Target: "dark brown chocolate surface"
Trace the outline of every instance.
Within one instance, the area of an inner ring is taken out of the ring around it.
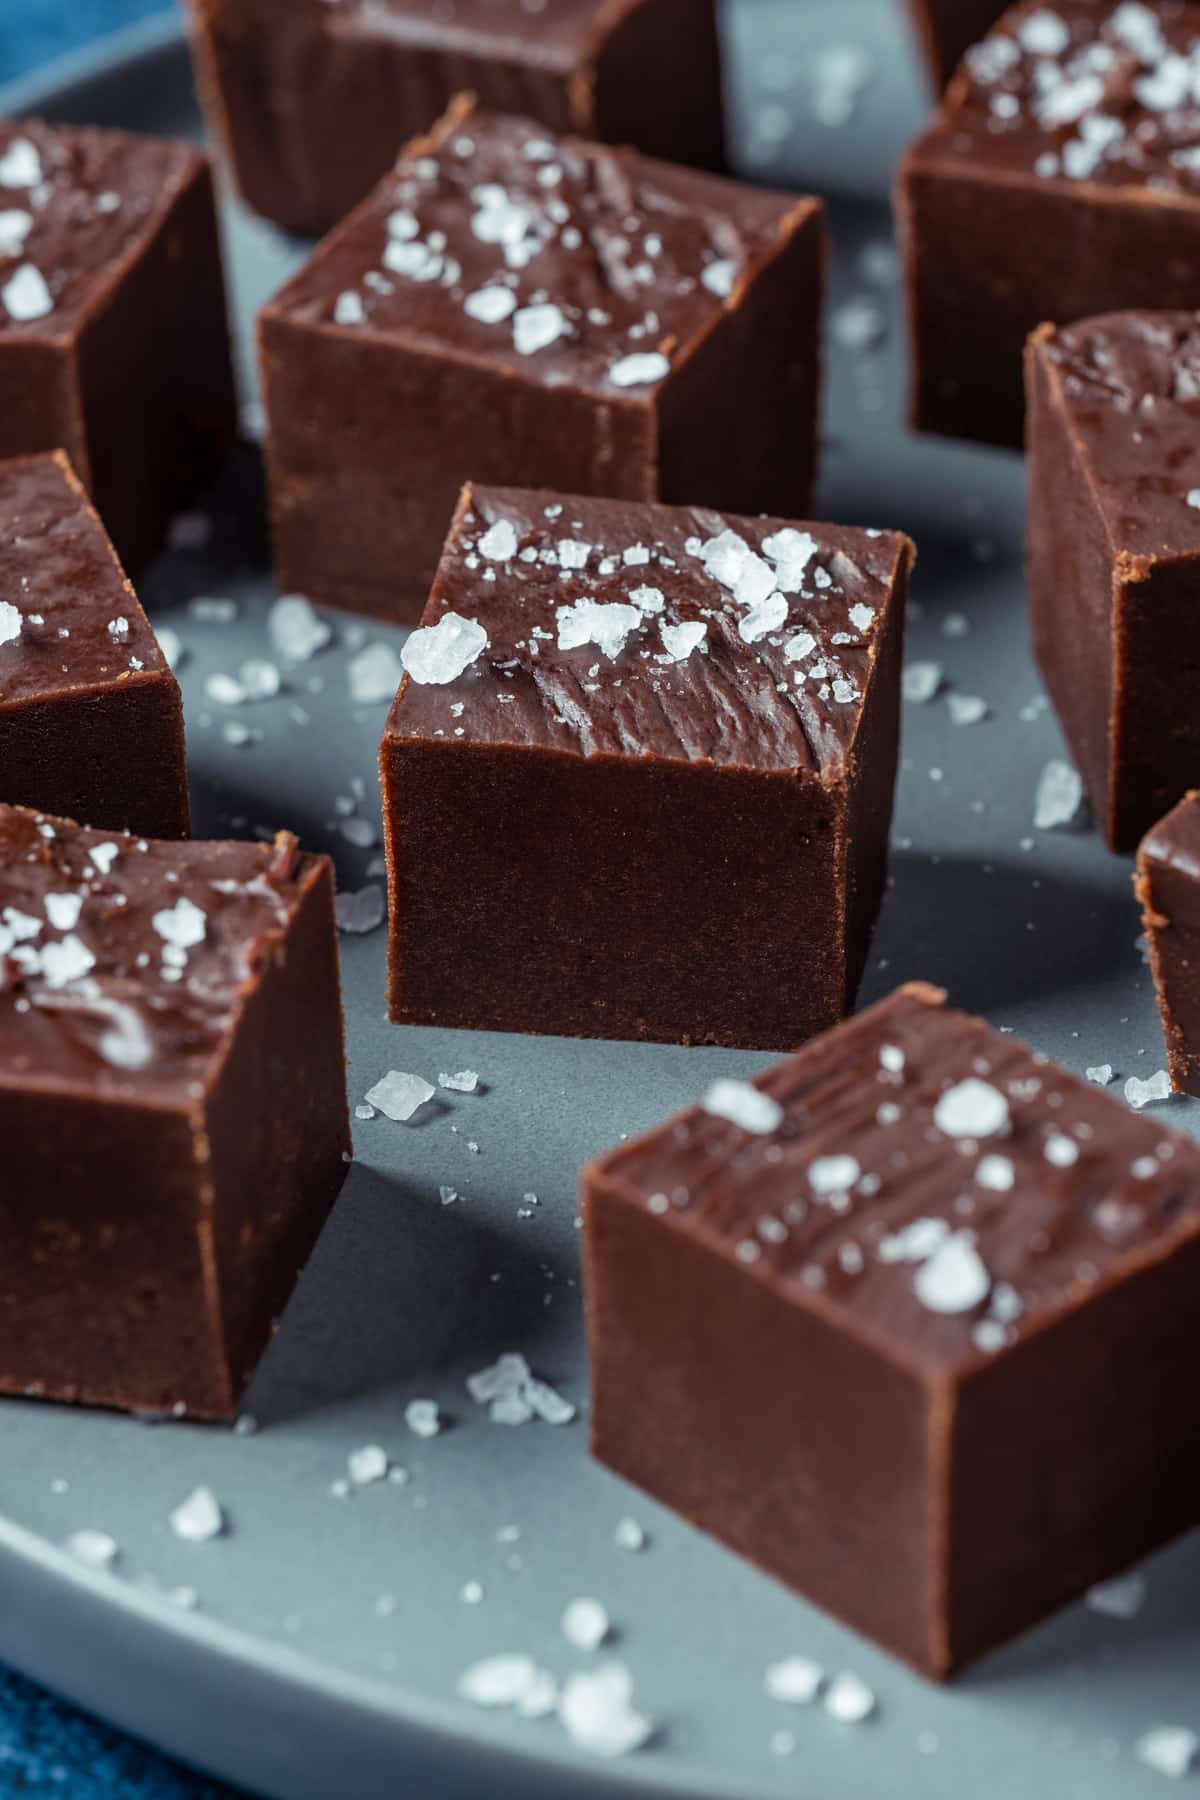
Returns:
[[[40,808],[108,828],[133,830],[160,837],[187,837],[190,823],[181,695],[135,593],[124,576],[103,528],[62,453],[0,462],[0,801]]]
[[[918,427],[1015,446],[1022,442],[1021,350],[1027,333],[1044,320],[1062,323],[1119,308],[1174,308],[1200,305],[1200,102],[1191,90],[1187,60],[1200,42],[1200,6],[1168,0],[1153,8],[1110,0],[1024,1],[1004,14],[992,35],[970,52],[934,123],[909,151],[900,171],[897,200],[907,247],[915,370],[914,415]]]
[[[412,620],[420,615],[461,478],[651,499],[684,500],[795,515],[804,510],[812,475],[823,232],[820,206],[548,134],[529,120],[480,114],[463,102],[408,152],[371,198],[327,241],[261,317],[264,378],[271,423],[268,453],[280,581],[324,600]]]
[[[63,449],[88,487],[125,563],[136,572],[159,545],[168,516],[211,478],[234,432],[235,410],[210,171],[204,155],[183,142],[22,121],[0,123],[0,457]]]
[[[724,1099],[717,1097],[603,1158],[584,1173],[595,1452],[606,1462],[925,1672],[944,1677],[1193,1522],[1200,1510],[1200,1456],[1191,1418],[1181,1432],[1175,1408],[1200,1257],[1200,1150],[977,1020],[943,1009],[935,990],[913,987],[833,1031],[747,1088]]]
[[[1036,650],[1096,812],[1111,847],[1131,850],[1145,831],[1200,777],[1200,721],[1189,695],[1200,664],[1200,624],[1195,603],[1200,571],[1200,315],[1126,312],[1036,333],[1028,350],[1029,426],[1029,577]]]
[[[330,867],[326,859],[303,856],[288,833],[273,844],[164,843],[91,831],[23,809],[0,806],[0,1130],[7,1177],[0,1195],[0,1390],[156,1411],[180,1408],[207,1417],[227,1416],[266,1342],[342,1180],[349,1145]]]
[[[392,1010],[399,1019],[544,1032],[791,1046],[841,1015],[852,1000],[881,896],[897,749],[901,615],[912,546],[896,535],[510,490],[466,490],[420,631],[405,646],[406,678],[388,723],[381,755],[392,884]],[[438,664],[453,639],[466,646],[455,663]]]
[[[1136,888],[1143,910],[1172,1081],[1177,1091],[1200,1095],[1200,793],[1191,792],[1147,834],[1139,850]]]
[[[984,37],[1004,10],[1003,0],[909,0],[909,9],[919,36],[933,86],[940,92],[946,85],[968,48]]]
[[[555,0],[536,9],[515,0],[343,0],[192,0],[193,33],[201,88],[212,125],[223,143],[244,197],[259,212],[301,235],[319,235],[338,223],[390,167],[405,139],[427,128],[459,90],[470,90],[485,106],[535,117],[552,130],[630,145],[677,162],[719,169],[724,157],[721,75],[714,0]],[[670,104],[663,104],[662,69],[671,67]]]

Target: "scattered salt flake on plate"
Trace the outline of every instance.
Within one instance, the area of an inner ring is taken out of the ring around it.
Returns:
[[[863,297],[853,297],[835,309],[830,322],[831,335],[839,346],[853,352],[861,352],[881,345],[887,336],[887,318],[883,310],[874,300]]]
[[[1082,780],[1077,770],[1070,764],[1060,759],[1054,759],[1045,766],[1039,779],[1035,797],[1034,824],[1037,830],[1066,829],[1081,822],[1085,806]]]
[[[970,1077],[941,1093],[934,1109],[934,1125],[948,1137],[973,1139],[990,1137],[1005,1130],[1009,1124],[1010,1112],[1007,1099],[998,1089],[976,1077]]]
[[[953,1315],[969,1311],[986,1299],[991,1287],[991,1279],[969,1235],[961,1231],[948,1237],[919,1268],[914,1278],[914,1289],[918,1299],[927,1310],[940,1314]]]
[[[636,1519],[626,1516],[619,1520],[614,1533],[614,1540],[618,1548],[631,1553],[640,1553],[647,1545],[647,1535],[644,1529]]]
[[[1168,1072],[1160,1070],[1145,1081],[1131,1076],[1125,1083],[1124,1092],[1127,1103],[1136,1110],[1140,1110],[1150,1104],[1167,1100],[1172,1096],[1173,1090]]]
[[[515,1707],[540,1683],[542,1674],[531,1657],[516,1653],[506,1653],[484,1659],[470,1666],[459,1679],[458,1688],[460,1695],[479,1706],[489,1708]]]
[[[1134,1755],[1143,1765],[1169,1778],[1181,1779],[1191,1771],[1200,1747],[1200,1740],[1195,1732],[1185,1727],[1173,1726],[1160,1726],[1147,1731],[1138,1738],[1134,1746]]]
[[[602,1603],[590,1597],[581,1597],[571,1601],[566,1608],[561,1621],[563,1633],[568,1642],[578,1649],[587,1652],[597,1651],[610,1635],[611,1625],[608,1614]]]
[[[488,634],[478,620],[468,619],[453,611],[448,611],[432,626],[416,630],[410,635],[401,652],[400,661],[412,680],[422,685],[447,685],[457,680],[488,646]]]
[[[484,1590],[482,1584],[476,1580],[467,1580],[460,1590],[460,1599],[465,1604],[474,1606],[480,1604],[484,1597]]]
[[[199,1595],[197,1590],[192,1586],[180,1585],[167,1590],[166,1597],[170,1603],[184,1610],[195,1610],[199,1604]]]
[[[824,1679],[824,1670],[814,1660],[794,1654],[772,1664],[765,1670],[764,1683],[767,1694],[777,1701],[795,1705],[810,1705],[816,1698]]]
[[[406,1122],[412,1118],[419,1108],[434,1096],[436,1089],[420,1076],[395,1070],[391,1070],[366,1093],[365,1100],[394,1122]]]
[[[351,1451],[347,1459],[348,1472],[352,1483],[358,1486],[365,1486],[386,1479],[389,1469],[389,1459],[386,1451],[379,1444],[365,1444]]]
[[[437,1436],[442,1431],[442,1422],[437,1403],[428,1399],[415,1399],[408,1403],[405,1409],[405,1422],[409,1429],[419,1437],[427,1439]]]
[[[907,701],[920,704],[929,703],[936,695],[942,686],[944,675],[941,665],[926,660],[907,663],[902,672],[902,693]]]
[[[110,1568],[117,1559],[120,1553],[116,1541],[108,1534],[92,1528],[83,1528],[72,1533],[66,1541],[66,1547],[77,1560],[93,1568]]]
[[[749,1083],[733,1079],[723,1078],[711,1083],[702,1103],[703,1110],[713,1116],[727,1120],[756,1135],[767,1135],[779,1128],[784,1116],[782,1107],[772,1098]]]
[[[1142,1610],[1146,1596],[1146,1578],[1138,1572],[1133,1572],[1096,1585],[1086,1591],[1085,1604],[1092,1610],[1105,1616],[1123,1620],[1133,1619]]]
[[[438,1077],[438,1085],[444,1089],[456,1092],[473,1093],[478,1089],[479,1075],[475,1070],[465,1069],[454,1073],[441,1072]]]
[[[339,892],[334,900],[338,929],[349,934],[365,934],[377,929],[386,918],[386,902],[383,888],[378,883],[370,883],[359,890]]]
[[[267,619],[268,634],[273,647],[279,655],[293,662],[308,661],[332,640],[332,629],[320,616],[306,597],[298,593],[280,596],[271,606]]]
[[[632,1677],[623,1664],[613,1662],[597,1670],[572,1674],[565,1683],[558,1705],[559,1717],[569,1736],[582,1747],[598,1755],[615,1756],[626,1754],[644,1745],[653,1734],[653,1723],[634,1709]]]
[[[876,1708],[876,1698],[873,1692],[860,1677],[852,1672],[843,1672],[832,1678],[824,1697],[824,1706],[827,1713],[838,1722],[851,1724],[862,1722],[872,1715]]]
[[[189,611],[192,617],[199,622],[213,624],[225,624],[233,622],[238,616],[238,603],[230,598],[207,596],[195,596],[189,603]]]
[[[350,659],[347,669],[351,698],[357,704],[370,705],[392,700],[399,686],[405,669],[400,659],[390,645],[375,643],[366,647]]]
[[[164,659],[172,670],[179,668],[185,660],[188,654],[187,648],[178,634],[173,628],[159,625],[156,629],[156,638]]]
[[[523,1394],[536,1415],[546,1423],[557,1426],[570,1424],[576,1416],[576,1407],[545,1381],[535,1378],[526,1384]]]
[[[225,1528],[224,1514],[215,1494],[207,1486],[199,1486],[170,1515],[171,1527],[176,1536],[191,1542],[206,1542],[220,1536]]]
[[[989,708],[987,702],[979,696],[965,695],[952,692],[947,697],[947,704],[952,723],[961,726],[970,726],[981,722],[989,716]]]
[[[1110,1085],[1114,1077],[1114,1070],[1112,1065],[1106,1063],[1101,1065],[1086,1068],[1085,1074],[1088,1081],[1101,1086]]]

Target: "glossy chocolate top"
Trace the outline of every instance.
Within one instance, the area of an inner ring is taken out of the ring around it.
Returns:
[[[1170,0],[1151,6],[1134,0],[1024,0],[1005,13],[992,33],[968,53],[936,123],[920,141],[919,152],[1027,174],[1044,181],[1142,187],[1169,195],[1200,195],[1200,5]]]
[[[0,462],[0,706],[143,678],[147,673],[161,680],[168,668],[145,615],[122,570],[104,530],[63,454],[54,454]]]
[[[909,988],[822,1037],[760,1078],[754,1088],[775,1103],[754,1130],[698,1108],[604,1158],[597,1171],[660,1215],[664,1228],[697,1235],[744,1262],[748,1279],[762,1279],[854,1323],[855,1329],[911,1363],[944,1371],[994,1356],[1200,1229],[1200,1148],[976,1019],[943,1008],[935,989]],[[732,1105],[708,1099],[748,1118],[745,1089],[736,1083]]]
[[[896,534],[726,516],[710,510],[470,487],[464,493],[422,623],[402,653],[409,673],[390,716],[389,733],[411,739],[439,738],[546,748],[573,754],[651,757],[823,774],[839,771],[859,724],[864,690],[872,678],[880,626],[912,547]]]
[[[318,0],[318,10],[327,16],[328,29],[336,31],[344,21],[384,38],[395,36],[405,43],[451,45],[458,39],[475,54],[502,56],[516,47],[524,61],[559,62],[565,57],[573,61],[581,50],[645,0],[432,0],[352,0]]]
[[[759,191],[619,150],[551,136],[543,126],[523,119],[485,114],[458,100],[426,139],[416,140],[368,200],[323,242],[307,266],[279,295],[267,312],[341,331],[384,335],[427,350],[506,365],[545,385],[569,384],[633,403],[645,402],[679,359],[740,300],[741,288],[818,203]]]
[[[1200,793],[1192,791],[1146,835],[1140,848],[1140,859],[1168,867],[1193,880],[1200,880]]]
[[[277,950],[306,889],[320,876],[324,859],[302,856],[293,836],[281,833],[273,845],[242,843],[164,843],[87,829],[0,804],[0,1082],[151,1100],[199,1097],[242,1003],[267,959]]]
[[[1130,311],[1102,316],[1041,334],[1040,351],[1053,375],[1094,491],[1105,512],[1115,550],[1145,557],[1200,554],[1200,313],[1150,313]]]
[[[89,128],[54,127],[34,120],[0,123],[0,334],[53,339],[69,335],[101,300],[157,226],[181,187],[203,166],[200,153],[186,143]]]

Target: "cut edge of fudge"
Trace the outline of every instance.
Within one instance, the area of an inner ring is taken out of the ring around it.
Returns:
[[[1146,834],[1138,850],[1133,889],[1140,905],[1173,1089],[1179,1093],[1200,1094],[1200,790],[1192,789]],[[1187,1008],[1187,994],[1181,989],[1194,968],[1198,990],[1195,1009]],[[1194,898],[1194,917],[1187,916],[1186,898]],[[1196,1017],[1183,1017],[1193,1009]],[[1195,842],[1188,844],[1189,831]]]

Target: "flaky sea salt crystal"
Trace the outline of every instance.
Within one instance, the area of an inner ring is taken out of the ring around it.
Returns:
[[[619,388],[647,385],[660,381],[670,373],[671,366],[667,357],[659,352],[641,352],[628,355],[612,364],[608,372],[608,378],[613,385]]]
[[[773,1699],[790,1705],[809,1705],[816,1699],[824,1679],[824,1669],[813,1660],[794,1654],[772,1664],[765,1670],[764,1685],[767,1694]]]
[[[954,1138],[986,1138],[1005,1130],[1009,1123],[1010,1111],[1007,1099],[996,1087],[975,1077],[970,1077],[941,1093],[934,1109],[934,1123],[940,1131]]]
[[[360,1446],[349,1453],[347,1464],[350,1481],[357,1486],[365,1486],[384,1480],[389,1473],[389,1457],[382,1446],[372,1443]]]
[[[809,567],[819,548],[815,539],[811,534],[793,527],[785,527],[763,540],[763,552],[775,564],[774,585],[783,593],[800,592]]]
[[[518,354],[527,356],[534,355],[568,335],[570,328],[568,320],[559,307],[553,303],[545,302],[525,307],[516,312],[513,318],[513,342]]]
[[[981,722],[989,716],[989,708],[987,702],[979,696],[965,695],[952,692],[947,697],[948,710],[953,723],[960,726],[970,726]]]
[[[926,660],[907,663],[902,672],[902,690],[904,699],[912,703],[925,704],[932,700],[940,690],[943,680],[943,670],[941,665]]]
[[[922,1305],[932,1312],[951,1315],[969,1311],[986,1299],[991,1287],[991,1279],[968,1233],[960,1232],[949,1236],[918,1270],[914,1278],[914,1290]]]
[[[280,596],[272,605],[268,614],[267,627],[272,646],[279,655],[292,662],[307,661],[330,642],[333,634],[330,626],[320,616],[306,597],[298,593]]]
[[[789,610],[787,600],[781,592],[772,592],[764,600],[752,604],[739,622],[739,636],[747,643],[755,643],[786,624]]]
[[[496,521],[479,539],[477,547],[479,553],[487,560],[506,562],[514,557],[518,548],[518,539],[516,531],[511,521],[504,519]]]
[[[1080,822],[1085,806],[1082,779],[1075,767],[1060,759],[1053,759],[1045,766],[1039,779],[1035,798],[1034,825],[1037,830],[1066,829]]]
[[[1175,1726],[1158,1726],[1140,1735],[1134,1746],[1134,1755],[1143,1765],[1168,1778],[1181,1779],[1190,1772],[1200,1751],[1200,1738],[1190,1728]]]
[[[238,617],[238,606],[235,600],[225,597],[200,595],[189,600],[189,613],[199,622],[214,624],[224,624],[231,623]]]
[[[576,1407],[549,1384],[535,1377],[525,1384],[523,1394],[536,1416],[546,1423],[556,1426],[570,1424],[576,1416]]]
[[[504,285],[488,285],[467,296],[463,303],[464,312],[473,319],[484,324],[499,324],[508,319],[516,310],[517,300],[512,290]]]
[[[573,1647],[586,1652],[593,1652],[602,1646],[610,1634],[611,1626],[608,1614],[601,1602],[589,1597],[581,1597],[571,1601],[564,1611],[561,1623],[564,1636]]]
[[[515,1707],[539,1679],[540,1672],[531,1658],[522,1654],[510,1653],[486,1658],[470,1666],[459,1679],[458,1690],[462,1696],[478,1706],[489,1708]]]
[[[405,1409],[405,1423],[415,1435],[424,1439],[429,1439],[438,1435],[443,1427],[437,1403],[429,1399],[418,1398],[409,1402]]]
[[[366,1101],[394,1122],[406,1122],[436,1093],[434,1086],[420,1076],[392,1069],[365,1094]]]
[[[706,621],[689,621],[674,625],[665,623],[660,626],[660,635],[666,656],[673,662],[685,662],[705,640],[708,628]]]
[[[191,1542],[206,1542],[221,1535],[225,1528],[223,1511],[215,1495],[209,1487],[199,1486],[170,1515],[171,1527],[176,1536]]]
[[[638,608],[620,602],[604,603],[585,598],[571,604],[559,606],[556,611],[558,649],[568,650],[594,643],[611,661],[620,655],[630,634],[642,624],[642,615]]]
[[[931,1257],[950,1235],[949,1227],[944,1219],[928,1217],[914,1220],[898,1230],[880,1240],[878,1250],[880,1260],[885,1263],[904,1262],[919,1262]]]
[[[875,1713],[877,1702],[873,1692],[862,1679],[852,1672],[844,1672],[835,1676],[831,1681],[824,1697],[824,1708],[831,1717],[841,1723],[860,1723]]]
[[[1170,1077],[1166,1071],[1158,1071],[1148,1079],[1142,1080],[1136,1077],[1131,1077],[1125,1082],[1124,1093],[1128,1104],[1136,1110],[1140,1110],[1150,1104],[1167,1100],[1171,1097],[1173,1091]]]
[[[335,902],[336,919],[339,930],[351,935],[362,935],[377,929],[386,918],[386,902],[383,888],[377,883],[370,883],[356,891],[342,891],[337,894]]]
[[[54,311],[54,302],[44,277],[34,265],[26,263],[19,266],[9,280],[0,290],[0,299],[11,318],[17,323],[30,322],[47,316]]]
[[[401,663],[412,679],[423,685],[445,685],[456,681],[488,646],[488,635],[478,620],[465,618],[453,611],[447,611],[434,626],[413,631],[401,651]]]
[[[351,698],[356,704],[371,705],[392,701],[405,671],[400,659],[389,644],[375,643],[367,646],[350,659],[347,669]]]
[[[861,1171],[859,1163],[852,1155],[834,1154],[815,1159],[808,1167],[807,1176],[810,1188],[819,1196],[848,1191],[860,1177]]]
[[[187,657],[187,649],[180,636],[173,628],[161,625],[156,627],[155,633],[160,650],[169,668],[174,670],[180,667]]]
[[[990,1154],[981,1158],[975,1172],[975,1179],[979,1185],[991,1191],[1003,1192],[1012,1190],[1015,1179],[1015,1168],[1010,1158],[994,1154]]]
[[[173,907],[160,910],[152,916],[152,927],[164,942],[185,951],[205,941],[207,926],[206,914],[185,896],[181,896]]]
[[[18,641],[21,636],[23,623],[23,618],[19,609],[7,601],[0,601],[0,646]]]
[[[883,310],[873,299],[861,296],[847,300],[833,311],[830,321],[830,333],[837,344],[848,351],[859,353],[880,346],[887,336],[887,317]]]
[[[1085,1594],[1085,1604],[1092,1610],[1105,1616],[1127,1621],[1137,1616],[1144,1605],[1147,1591],[1145,1577],[1136,1571],[1090,1587]]]
[[[347,290],[338,295],[334,305],[333,318],[336,324],[345,327],[355,327],[363,325],[366,321],[366,312],[362,296],[353,290]]]
[[[40,964],[42,977],[46,985],[53,989],[63,988],[87,975],[95,965],[95,958],[77,936],[69,935],[58,942],[46,944],[41,953]]]
[[[631,1517],[627,1516],[619,1520],[614,1533],[614,1541],[619,1549],[632,1553],[639,1553],[646,1547],[647,1539],[646,1532],[639,1522]]]
[[[1104,1087],[1112,1083],[1114,1071],[1112,1064],[1105,1064],[1089,1067],[1085,1071],[1086,1079],[1091,1082]]]
[[[597,1670],[572,1674],[565,1683],[558,1706],[559,1717],[569,1736],[584,1749],[603,1756],[617,1756],[631,1752],[647,1742],[654,1730],[653,1723],[634,1709],[632,1676],[622,1663],[610,1663]]]
[[[775,1131],[783,1120],[783,1109],[774,1099],[749,1083],[733,1079],[723,1078],[713,1082],[708,1089],[702,1102],[703,1110],[713,1116],[728,1120],[751,1134],[766,1135]]]
[[[45,896],[44,905],[48,921],[54,929],[63,932],[73,931],[78,922],[83,902],[82,895],[71,893],[49,893]]]
[[[438,1077],[438,1084],[441,1088],[451,1091],[465,1093],[473,1093],[478,1089],[479,1079],[476,1071],[467,1069],[456,1072],[441,1072]]]
[[[526,1358],[519,1353],[505,1353],[493,1364],[468,1376],[466,1386],[472,1398],[481,1405],[506,1394],[518,1391],[531,1377],[532,1371]]]
[[[19,137],[14,139],[0,157],[0,186],[8,188],[34,188],[41,184],[44,178],[41,157],[34,143],[28,138]]]
[[[71,1534],[66,1541],[66,1547],[77,1560],[93,1568],[107,1568],[112,1566],[120,1554],[116,1541],[108,1534],[92,1528],[83,1528]]]

